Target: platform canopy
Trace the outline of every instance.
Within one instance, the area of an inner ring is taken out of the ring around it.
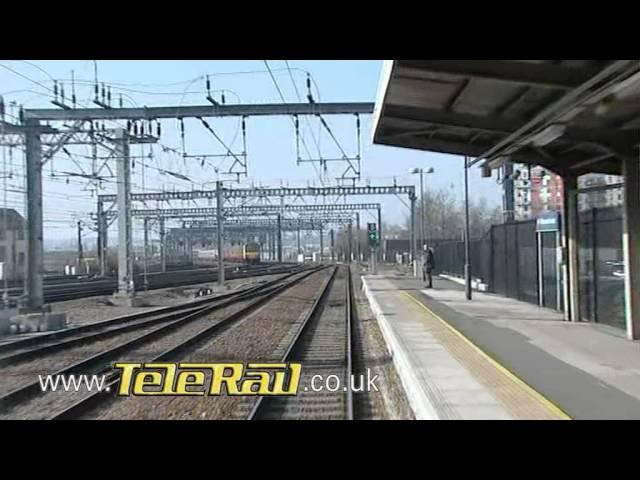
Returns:
[[[472,164],[485,163],[495,168],[507,161],[543,166],[557,173],[573,175],[593,172],[621,174],[621,158],[637,156],[640,139],[640,60],[396,60],[385,62],[374,113],[373,142],[377,144],[438,152],[472,157]]]

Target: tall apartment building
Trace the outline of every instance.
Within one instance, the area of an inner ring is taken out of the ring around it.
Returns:
[[[563,184],[562,177],[550,171],[538,166],[530,168],[523,164],[513,164],[511,185],[505,179],[503,193],[504,197],[512,191],[514,219],[518,221],[537,217],[542,211],[563,211]],[[579,210],[581,211],[593,208],[603,208],[621,206],[623,199],[623,188],[610,188],[596,191],[581,193],[579,197]],[[585,188],[620,184],[623,178],[615,175],[593,174],[580,176],[578,183],[579,188]],[[505,201],[505,205],[509,205],[509,201]]]
[[[544,211],[560,211],[563,206],[563,185],[561,177],[539,166],[529,168],[526,164],[513,164],[513,207],[515,220],[524,220],[535,217]]]
[[[534,167],[532,170],[531,192],[532,200],[532,216],[538,216],[541,212],[548,211],[562,211],[563,207],[563,182],[562,177],[541,167]]]

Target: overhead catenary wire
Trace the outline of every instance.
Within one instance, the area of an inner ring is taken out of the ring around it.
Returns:
[[[273,73],[269,65],[267,60],[264,60],[264,63],[277,90],[283,103],[287,103],[285,98]],[[324,185],[324,180],[321,173],[317,167],[314,162],[313,166],[315,170],[322,185]],[[307,146],[303,136],[300,136],[303,146],[305,149],[309,158],[313,158]],[[296,125],[296,120],[292,115],[291,118],[295,129]]]
[[[85,185],[85,182],[71,180],[67,179],[65,183],[65,179],[56,176],[54,177],[43,178],[44,181],[48,181],[54,183],[64,183],[76,185]],[[57,175],[65,170],[62,163],[57,163],[54,171],[56,175]],[[141,161],[142,168],[146,168],[151,163],[156,163],[158,159],[154,159],[148,162],[144,160]],[[161,175],[166,175],[167,169],[158,168],[154,169],[152,167],[152,171],[153,170]],[[274,70],[275,71],[287,71],[292,79],[291,71],[294,69],[288,68],[286,69],[272,69],[272,74]],[[35,82],[43,88],[45,89],[45,92],[50,91],[50,89],[48,89],[46,84],[38,82]],[[175,94],[172,92],[145,92],[150,94],[154,94],[163,95],[164,93],[171,94]],[[223,142],[220,143],[226,148],[227,152],[233,154],[232,149]],[[150,178],[153,180],[158,182],[162,180],[159,179],[159,175],[152,175]],[[143,189],[149,190],[148,185],[146,185],[146,179],[143,178],[142,182],[143,184]],[[46,93],[41,93],[33,92],[40,95],[47,97],[54,97]],[[169,187],[170,189],[172,185],[175,186],[178,184],[172,182],[168,182]],[[214,131],[214,137],[218,135],[218,140],[222,140],[217,132]],[[84,156],[82,159],[78,158],[78,161],[81,161],[82,164],[85,165]],[[171,152],[170,147],[164,153],[172,152],[170,153],[176,153],[175,151]],[[133,90],[125,88],[121,90],[125,92],[127,91]],[[257,71],[253,73],[259,73],[264,74],[264,71]],[[307,151],[307,154],[309,154],[308,146],[304,145]],[[82,82],[77,79],[75,83],[79,84]],[[187,82],[179,82],[175,84],[184,84]],[[190,95],[192,92],[186,92],[186,95]],[[235,74],[238,72],[231,72],[228,74]],[[74,156],[78,157],[78,155],[74,151]],[[321,177],[319,182],[324,183]],[[114,124],[118,124],[119,122],[113,121]],[[313,138],[313,130],[311,130],[311,134]],[[113,91],[115,92],[118,88],[114,88]],[[283,95],[282,90],[278,93]],[[78,149],[81,148],[76,146],[74,149]],[[319,147],[317,144],[316,147],[319,151]],[[163,185],[167,185],[167,183],[163,182]],[[115,84],[110,82],[111,86]],[[129,96],[124,93],[123,96]],[[308,123],[309,118],[306,118],[307,122]],[[181,182],[186,180],[180,179]],[[125,85],[132,85],[130,84],[122,84]],[[246,73],[252,73],[250,72],[243,72]],[[112,122],[111,120],[106,123]],[[140,148],[144,151],[143,147]],[[237,155],[232,155],[235,156],[237,159]],[[155,190],[152,186],[151,189]],[[297,93],[299,97],[299,92],[297,92]],[[159,142],[161,146],[163,144]],[[22,174],[21,177],[25,177]],[[115,181],[110,183],[116,183]],[[67,162],[66,158],[64,161]],[[139,93],[137,91],[134,93]],[[176,159],[178,156],[176,154]],[[315,136],[314,139],[315,142]],[[304,137],[303,140],[304,143]],[[171,155],[168,156],[171,157]],[[60,197],[63,198],[63,196]],[[201,78],[203,77],[198,77]],[[277,81],[276,84],[277,86]],[[295,87],[295,82],[294,85]],[[67,87],[68,89],[68,84]],[[297,91],[297,86],[296,89]],[[93,169],[92,172],[93,174]],[[175,173],[177,172],[172,172]]]
[[[288,60],[285,60],[286,68],[294,88],[298,101],[302,103],[302,99],[296,83],[293,76],[292,70],[289,64]],[[310,121],[306,115],[305,120],[309,128],[312,139],[315,145],[318,152],[318,156],[320,157],[322,156],[320,147],[319,143],[314,134],[311,126]]]

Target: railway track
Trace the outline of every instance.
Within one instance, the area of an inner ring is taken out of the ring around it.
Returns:
[[[45,358],[50,365],[57,352],[62,352],[65,359],[76,348],[76,354],[82,354],[82,345],[111,340],[108,348],[88,356],[84,356],[72,363],[51,371],[51,375],[83,374],[88,375],[106,375],[107,387],[114,391],[118,382],[117,373],[111,369],[111,364],[123,355],[129,360],[152,362],[163,361],[189,349],[199,342],[216,335],[276,296],[324,267],[317,267],[295,272],[270,282],[238,292],[191,302],[187,305],[168,307],[161,312],[153,311],[115,319],[106,326],[104,321],[96,328],[80,327],[44,336],[30,338],[0,348],[3,355],[0,361],[7,365],[24,362],[32,358]],[[53,392],[42,393],[39,381],[31,381],[0,395],[0,417],[17,418],[27,417],[65,419],[81,416],[112,396],[99,392],[57,395]],[[222,318],[211,320],[211,315],[218,310],[224,312]],[[7,369],[0,370],[0,376],[6,375]],[[124,333],[125,339],[117,338]],[[132,337],[131,332],[140,333]]]
[[[332,278],[318,297],[293,336],[282,358],[282,363],[293,362],[302,362],[302,370],[299,390],[297,396],[277,397],[258,397],[250,411],[247,418],[251,420],[304,420],[308,419],[341,420],[350,420],[354,418],[353,394],[350,385],[353,370],[352,359],[352,325],[355,314],[355,310],[350,269],[346,267],[335,267]],[[335,391],[312,391],[312,377],[320,375],[325,379],[334,375],[339,381],[339,388]]]
[[[262,284],[236,291],[184,302],[143,312],[130,314],[98,322],[51,332],[0,345],[0,367],[21,362],[93,341],[102,340],[123,333],[174,320],[188,313],[193,313],[204,307],[229,299],[240,299],[254,295],[258,295],[263,291],[298,273],[297,270],[278,278]]]
[[[44,300],[49,303],[101,295],[110,295],[117,290],[117,280],[111,277],[91,278],[81,279],[77,277],[71,280],[56,278],[44,283]],[[217,281],[217,269],[203,268],[147,273],[147,289],[151,290],[190,285],[201,283]],[[239,279],[254,276],[283,273],[292,269],[291,265],[241,265],[225,267],[225,279]],[[22,293],[22,288],[13,287],[8,290],[11,305],[17,304]],[[145,289],[144,275],[136,274],[136,290],[140,291]]]

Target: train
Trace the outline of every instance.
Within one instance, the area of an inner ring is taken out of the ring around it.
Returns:
[[[249,242],[245,244],[232,246],[224,249],[224,260],[230,262],[252,264],[259,263],[261,259],[260,250],[260,245],[255,242]]]
[[[248,243],[230,246],[226,246],[223,250],[223,261],[231,263],[256,264],[261,262],[261,246],[256,242],[246,242]],[[214,265],[218,258],[217,249],[194,249],[194,264],[203,266]]]

